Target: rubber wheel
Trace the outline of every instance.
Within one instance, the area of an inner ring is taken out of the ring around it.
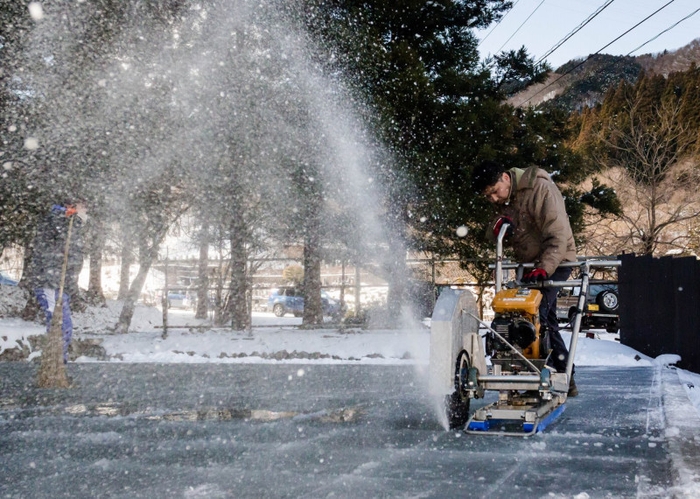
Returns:
[[[619,306],[619,299],[617,293],[611,290],[606,290],[599,293],[596,297],[596,301],[603,311],[610,313],[614,313],[618,310]]]
[[[445,402],[446,413],[450,429],[456,429],[464,427],[469,418],[470,400],[462,388],[462,384],[461,380],[467,376],[469,369],[471,365],[468,353],[464,350],[457,356],[455,375],[455,391],[450,395],[446,395]]]
[[[273,312],[276,317],[280,317],[284,316],[285,312],[284,307],[282,304],[278,303],[273,306]]]

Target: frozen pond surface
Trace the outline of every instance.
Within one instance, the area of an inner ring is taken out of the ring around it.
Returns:
[[[544,434],[523,438],[472,435],[445,431],[439,424],[415,367],[396,366],[221,364],[68,364],[76,388],[60,391],[33,389],[35,366],[25,363],[4,363],[0,365],[0,435],[1,497],[125,497],[161,498],[184,497],[311,497],[673,497],[674,473],[664,429],[663,393],[657,368],[580,368],[576,374],[581,396],[568,400],[566,411]]]

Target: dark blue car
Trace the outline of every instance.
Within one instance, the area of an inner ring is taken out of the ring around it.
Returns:
[[[273,290],[269,296],[267,305],[268,311],[272,311],[277,317],[281,317],[288,313],[292,313],[295,317],[299,317],[303,314],[304,308],[304,299],[301,291],[294,287],[283,287]],[[331,297],[322,289],[321,293],[322,307],[324,315],[332,316],[336,316],[340,315],[341,311],[340,303]]]

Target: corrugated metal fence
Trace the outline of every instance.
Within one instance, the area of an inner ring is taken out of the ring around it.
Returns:
[[[654,358],[662,354],[679,354],[682,360],[677,366],[695,372],[700,372],[700,261],[694,257],[668,257],[656,258],[649,256],[636,256],[633,254],[620,256],[621,266],[619,270],[620,314],[620,342]]]

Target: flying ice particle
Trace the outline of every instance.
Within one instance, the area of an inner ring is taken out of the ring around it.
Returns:
[[[304,369],[299,369],[297,372],[297,376],[300,377],[304,376],[305,373]]]
[[[466,226],[462,225],[456,229],[456,235],[459,237],[464,237],[466,236],[468,232],[468,228]]]
[[[35,150],[39,148],[39,140],[33,137],[29,137],[25,139],[24,144],[25,149],[30,150]]]
[[[8,131],[11,132],[15,132],[17,130],[17,126],[15,125],[11,125],[8,127]]]
[[[44,16],[43,10],[42,6],[40,2],[30,2],[28,6],[29,13],[32,19],[36,21],[42,20]]]
[[[422,216],[421,218],[420,216],[420,221],[421,223],[425,223],[427,221],[427,217],[426,216]]]

